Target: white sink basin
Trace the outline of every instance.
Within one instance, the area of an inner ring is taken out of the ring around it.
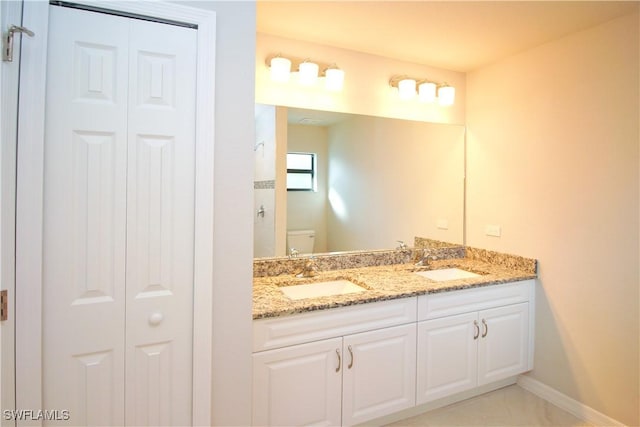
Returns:
[[[432,270],[426,271],[416,272],[414,273],[435,281],[447,281],[477,277],[481,276],[478,274],[457,268],[447,268],[445,269]]]
[[[334,281],[329,281],[298,285],[280,287],[280,290],[289,298],[293,300],[297,300],[327,296],[339,295],[363,292],[365,289],[347,280],[336,280]]]

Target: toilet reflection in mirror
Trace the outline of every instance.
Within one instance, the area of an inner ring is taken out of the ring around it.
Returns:
[[[287,254],[290,256],[305,255],[314,253],[315,234],[315,230],[291,230],[287,232]]]
[[[264,205],[264,216],[254,216],[254,257],[287,256],[292,245],[300,254],[363,250],[394,249],[399,239],[410,243],[416,235],[463,245],[464,167],[464,127],[460,126],[263,105],[256,105],[256,122],[254,199],[256,211]],[[313,173],[314,187],[306,190],[287,188],[287,170],[286,159],[288,153],[315,153],[314,171],[298,173]],[[291,232],[312,232],[314,242],[311,251],[291,244],[291,239],[303,238]]]

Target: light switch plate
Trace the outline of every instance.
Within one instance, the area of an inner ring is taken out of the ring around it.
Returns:
[[[500,237],[501,235],[501,226],[497,225],[486,225],[485,230],[485,234],[489,236]]]

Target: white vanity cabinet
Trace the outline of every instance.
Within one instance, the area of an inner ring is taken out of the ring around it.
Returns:
[[[440,398],[517,375],[532,369],[533,351],[533,324],[534,280],[446,293],[421,296],[418,300],[417,375],[417,404],[421,404]]]
[[[532,369],[533,347],[534,279],[525,281],[431,294],[382,302],[377,302],[254,321],[253,350],[253,424],[262,426],[345,425],[358,424],[442,398],[485,385],[513,377]]]
[[[258,351],[253,354],[253,425],[352,425],[415,406],[416,332],[416,297],[399,300],[368,304],[278,318],[254,321],[254,350],[259,350],[275,340],[296,341],[313,340],[306,343],[286,346],[270,350]],[[341,336],[313,341],[315,337],[328,334],[318,330],[323,325]]]

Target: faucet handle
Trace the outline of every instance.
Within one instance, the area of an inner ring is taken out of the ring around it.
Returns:
[[[289,258],[297,258],[299,254],[299,252],[296,248],[292,247],[291,246],[289,253]]]
[[[395,249],[399,250],[403,250],[407,249],[407,245],[401,240],[397,240],[397,241],[399,244],[399,246]]]

